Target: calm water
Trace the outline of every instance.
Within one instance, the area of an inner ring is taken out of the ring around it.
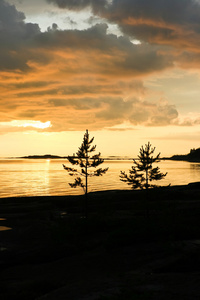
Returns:
[[[16,159],[8,159],[6,160],[0,159],[0,198],[4,197],[19,196],[55,195],[78,194],[82,194],[83,192],[81,188],[71,189],[67,182],[73,182],[73,177],[70,177],[67,172],[63,169],[62,165],[63,163],[67,165],[66,160],[46,160],[40,159],[36,160]],[[180,185],[200,181],[200,163],[179,162],[171,161],[161,161],[158,165],[162,172],[169,172],[164,180],[160,181],[160,185],[166,185],[170,183],[173,185]],[[132,160],[126,161],[116,160],[114,161],[105,161],[102,167],[109,167],[108,173],[101,177],[89,178],[89,191],[121,189],[131,189],[126,183],[120,181],[119,178],[120,170],[126,171],[131,168]]]

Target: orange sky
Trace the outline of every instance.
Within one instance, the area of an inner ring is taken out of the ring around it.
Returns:
[[[162,155],[166,156],[179,153],[188,153],[190,149],[200,147],[199,139],[200,127],[200,105],[199,101],[200,89],[199,65],[200,0],[154,0],[150,1],[130,0],[84,0],[80,2],[71,0],[23,0],[1,0],[0,5],[0,135],[1,142],[0,157],[47,153],[65,155],[75,152],[82,141],[83,134],[87,128],[97,143],[97,148],[104,155],[121,155],[136,156],[141,145],[150,141]]]

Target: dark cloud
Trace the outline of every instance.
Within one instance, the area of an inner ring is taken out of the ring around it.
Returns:
[[[25,17],[23,13],[17,11],[14,5],[10,5],[3,0],[1,0],[0,3],[0,54],[1,52],[0,61],[0,69],[6,70],[13,69],[25,70],[29,69],[27,62],[29,58],[27,53],[26,46],[33,37],[40,32],[39,26],[36,24],[30,24],[32,23],[24,24]]]
[[[49,32],[53,31],[57,31],[58,29],[58,25],[55,23],[53,23],[52,26],[47,28],[48,33]]]
[[[106,7],[108,5],[108,1],[106,0],[47,0],[47,2],[56,4],[57,5],[61,8],[66,8],[72,10],[79,10],[84,9],[88,7],[91,7],[95,13],[96,13],[102,10],[102,8]]]
[[[10,5],[3,0],[1,0],[0,5],[0,37],[1,47],[4,48],[10,47],[13,50],[20,47],[21,43],[32,38],[37,34],[40,33],[39,25],[30,23],[25,23],[25,15],[21,12],[17,11],[14,5]]]
[[[173,65],[172,58],[162,54],[158,48],[154,48],[145,44],[139,45],[135,45],[126,37],[117,37],[116,35],[107,33],[108,26],[105,24],[98,24],[86,30],[59,30],[58,26],[54,22],[47,32],[41,33],[37,24],[25,23],[25,17],[23,13],[17,11],[15,6],[7,4],[4,0],[0,4],[0,53],[1,51],[0,66],[0,70],[20,70],[25,71],[29,70],[37,65],[45,66],[57,60],[58,51],[62,51],[66,53],[66,58],[63,58],[63,72],[66,65],[65,72],[74,73],[92,73],[116,75],[129,76],[138,76],[138,75],[152,72],[156,70],[161,70]],[[72,61],[67,55],[69,53],[76,53],[73,51],[77,51],[77,60],[80,58],[79,66]],[[72,5],[77,5],[79,2],[74,1]],[[103,4],[100,0],[98,5]],[[83,1],[81,5],[85,5]],[[84,64],[82,69],[81,64]]]
[[[7,52],[7,50],[2,50],[0,53],[0,69],[3,70],[21,70],[26,71],[30,69],[28,65],[27,64],[27,60],[22,56],[17,54],[19,53],[12,51]],[[1,49],[1,45],[0,47]]]
[[[96,51],[96,56],[93,60],[92,56],[88,64],[94,65],[93,70],[95,69],[100,73],[117,74],[116,69],[118,69],[118,74],[138,75],[164,69],[173,65],[173,59],[168,55],[162,53],[158,47],[153,47],[146,44],[135,45],[126,37],[118,37],[113,34],[107,34],[107,24],[98,24],[84,31],[77,30],[63,31],[55,31],[42,33],[36,37],[35,41],[36,41],[38,47],[42,47],[45,49],[64,49],[74,51],[85,52],[85,59],[90,51],[94,55],[94,51]],[[88,72],[84,65],[84,71],[80,67],[80,71]],[[104,61],[102,63],[102,56]],[[97,60],[97,55],[99,56]],[[91,71],[90,67],[89,71]]]
[[[195,0],[151,0],[153,1],[145,0],[116,0],[105,2],[107,1],[93,1],[88,0],[84,1],[62,0],[63,1],[55,0],[47,0],[50,2],[54,3],[63,8],[78,10],[85,8],[86,6],[90,6],[93,10],[93,13],[106,19],[110,22],[118,25],[123,33],[128,34],[128,35],[141,41],[145,41],[151,44],[168,45],[178,48],[184,47],[190,49],[192,48],[199,49],[200,17],[200,2]],[[94,9],[98,5],[98,9]]]
[[[194,24],[199,21],[199,16],[200,10],[199,3],[193,0],[150,0],[152,1],[144,0],[113,0],[112,3],[107,10],[108,14],[108,17],[120,21],[126,18],[132,17],[136,20],[142,20],[147,21],[154,20],[158,22],[162,22],[163,21],[167,23],[179,24],[183,24],[188,23]]]
[[[47,2],[57,4],[61,8],[65,8],[75,10],[80,10],[88,6],[93,8],[97,6],[102,14],[110,20],[114,21],[119,24],[124,23],[128,18],[132,18],[141,22],[147,23],[147,22],[151,23],[152,20],[161,24],[163,22],[171,24],[199,24],[199,19],[200,9],[199,2],[194,0],[129,0],[112,0],[114,1],[99,0],[47,0]]]
[[[110,21],[118,24],[121,30],[125,33],[133,37],[143,41],[147,41],[148,43],[161,45],[163,44],[172,46],[178,48],[184,47],[189,48],[195,47],[197,49],[199,46],[200,18],[200,3],[194,0],[154,0],[150,1],[146,0],[113,0],[112,3],[106,11],[104,16]]]

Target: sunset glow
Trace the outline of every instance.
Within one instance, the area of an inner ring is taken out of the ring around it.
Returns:
[[[0,127],[22,127],[26,128],[27,127],[31,127],[41,129],[43,129],[51,127],[51,122],[49,121],[43,123],[39,121],[34,121],[30,120],[30,121],[28,120],[18,121],[14,120],[16,121],[6,122],[0,122]]]
[[[111,155],[136,156],[141,145],[150,141],[163,156],[188,153],[190,149],[200,147],[200,62],[199,38],[200,32],[200,0],[167,0],[162,3],[158,0],[149,1],[132,0],[104,1],[86,0],[80,1],[62,0],[1,0],[0,5],[0,131],[1,146],[0,157],[8,156],[51,153],[57,155],[67,155],[75,152],[82,141],[84,131],[88,129],[103,156]]]

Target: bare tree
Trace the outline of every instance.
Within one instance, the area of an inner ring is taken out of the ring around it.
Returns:
[[[69,185],[73,188],[79,187],[83,188],[85,195],[85,217],[87,217],[88,211],[88,206],[87,202],[88,194],[88,178],[94,176],[101,176],[107,172],[108,168],[103,169],[101,168],[96,168],[100,165],[105,161],[101,158],[100,159],[101,154],[100,152],[91,156],[90,154],[96,150],[96,145],[92,145],[93,141],[94,141],[94,137],[90,139],[89,136],[88,130],[87,129],[84,135],[83,141],[77,152],[75,156],[68,156],[67,158],[70,163],[79,167],[78,169],[76,168],[72,168],[68,167],[65,165],[63,165],[64,169],[68,172],[70,176],[74,176],[76,177],[73,183],[69,183]]]

